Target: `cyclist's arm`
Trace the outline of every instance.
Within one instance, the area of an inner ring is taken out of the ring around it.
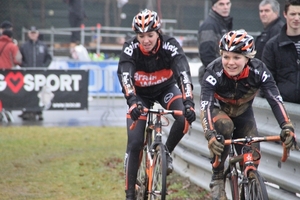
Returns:
[[[281,128],[287,123],[291,122],[284,106],[282,98],[271,73],[264,64],[263,72],[261,77],[262,81],[261,89],[263,92],[268,102],[277,121]]]
[[[215,130],[213,121],[212,117],[212,113],[214,106],[214,102],[215,100],[214,95],[218,82],[217,84],[217,79],[211,72],[210,74],[210,70],[207,70],[204,75],[204,78],[203,85],[201,85],[201,93],[200,100],[201,98],[200,107],[200,121],[202,125],[205,134],[207,131],[211,131]]]
[[[129,43],[125,42],[123,46],[123,49],[121,53],[120,58],[118,65],[117,73],[120,84],[122,88],[122,92],[123,92],[129,106],[130,106],[134,103],[136,103],[136,94],[134,84],[134,79],[133,79],[135,71],[135,62],[133,56],[134,50],[134,46]]]
[[[171,61],[170,65],[173,72],[174,77],[182,93],[184,102],[185,101],[189,101],[192,105],[193,103],[193,95],[192,90],[193,92],[193,87],[190,70],[189,64],[187,60],[186,56],[182,48],[178,42],[173,38],[169,38],[165,42],[171,46],[173,45],[174,48],[170,48],[166,49],[166,53],[171,57]]]

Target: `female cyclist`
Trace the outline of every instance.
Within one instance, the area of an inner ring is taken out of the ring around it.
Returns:
[[[201,113],[200,117],[206,139],[208,140],[208,148],[213,155],[217,155],[221,157],[221,164],[216,168],[212,168],[212,180],[210,184],[212,199],[225,200],[227,199],[224,187],[223,175],[224,163],[229,151],[229,147],[224,145],[216,139],[216,134],[221,134],[226,139],[250,136],[257,136],[258,133],[252,107],[253,100],[259,89],[263,92],[282,130],[280,135],[286,146],[287,150],[293,149],[295,143],[295,139],[290,132],[294,132],[294,128],[285,110],[282,99],[274,80],[271,74],[263,62],[254,58],[255,52],[253,37],[249,35],[243,30],[236,30],[224,34],[220,41],[219,45],[221,57],[210,63],[204,75],[201,90]],[[237,153],[240,153],[242,147],[236,146]],[[259,148],[258,142],[252,148]]]
[[[131,200],[135,199],[135,186],[137,173],[139,162],[139,156],[143,146],[144,136],[144,131],[146,123],[146,117],[144,113],[141,117],[141,112],[137,105],[139,101],[144,106],[148,108],[152,102],[157,101],[166,109],[184,110],[184,116],[172,116],[176,119],[172,126],[166,143],[168,164],[168,174],[173,170],[172,163],[172,159],[169,153],[171,153],[184,135],[189,123],[190,125],[195,119],[194,104],[193,100],[191,76],[188,62],[182,48],[174,38],[161,34],[161,23],[159,17],[155,11],[145,9],[133,17],[132,27],[136,34],[135,36],[125,42],[121,53],[117,72],[121,86],[129,108],[127,115],[127,130],[128,138],[124,164],[125,166],[125,185],[126,199]],[[137,124],[134,130],[129,129],[132,122],[138,120]],[[188,107],[191,112],[187,112]]]

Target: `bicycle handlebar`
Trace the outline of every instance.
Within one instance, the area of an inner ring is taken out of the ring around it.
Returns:
[[[281,141],[281,139],[279,135],[277,136],[273,136],[255,137],[249,137],[233,139],[228,139],[224,140],[224,145],[239,144],[250,144],[259,142],[274,141]],[[285,162],[288,156],[288,152],[286,148],[284,143],[282,143],[283,149],[283,153],[281,159],[282,162]],[[218,166],[220,163],[219,156],[215,156],[215,159],[212,165],[213,165],[214,168],[218,167]]]
[[[183,115],[184,114],[182,110],[174,110],[158,109],[154,109],[150,108],[150,109],[143,107],[141,111],[145,113],[152,113],[162,115],[173,114],[179,116]],[[137,120],[133,122],[130,127],[130,130],[133,130],[135,128],[137,121]]]

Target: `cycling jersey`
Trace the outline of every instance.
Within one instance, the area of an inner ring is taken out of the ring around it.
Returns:
[[[272,75],[267,68],[264,63],[257,59],[250,59],[247,65],[239,76],[235,77],[231,77],[226,74],[223,69],[221,57],[211,63],[208,67],[204,75],[204,79],[201,91],[201,118],[204,131],[209,130],[214,130],[214,125],[211,113],[217,101],[221,109],[230,117],[237,117],[246,111],[250,106],[251,108],[254,99],[259,89],[261,89],[270,105],[275,116],[280,126],[281,127],[290,121],[283,105],[282,97],[281,97]]]
[[[191,82],[191,77],[188,62],[182,48],[175,38],[164,35],[160,35],[156,52],[149,55],[145,55],[139,46],[139,43],[136,37],[131,38],[124,43],[122,53],[121,52],[118,68],[118,76],[126,99],[129,101],[132,96],[136,93],[150,98],[164,90],[164,88],[177,83],[179,87],[181,86],[180,77],[183,73],[190,84]],[[131,88],[129,83],[131,80],[134,88]]]

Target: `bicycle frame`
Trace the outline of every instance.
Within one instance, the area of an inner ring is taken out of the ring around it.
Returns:
[[[156,196],[161,196],[161,199],[164,200],[166,193],[166,186],[167,166],[165,145],[162,142],[162,125],[163,127],[162,120],[163,115],[172,114],[177,115],[181,115],[184,113],[179,110],[175,110],[153,109],[152,107],[149,109],[144,107],[143,110],[147,115],[147,127],[145,132],[144,147],[143,154],[141,158],[140,168],[146,168],[138,170],[145,170],[146,179],[145,188],[148,191],[142,191],[142,200],[148,199],[148,195],[150,195],[150,199],[157,199]],[[157,173],[162,177],[157,177],[156,170],[161,170],[161,173]],[[135,126],[136,122],[133,122],[130,128],[132,130]],[[147,157],[144,160],[146,166],[143,166],[143,155]],[[160,178],[160,180],[153,180],[157,178]],[[155,190],[155,189],[160,189],[160,191]],[[144,172],[138,172],[139,174]],[[158,183],[158,188],[156,187]],[[169,124],[168,122],[166,126]]]
[[[230,149],[228,162],[229,164],[224,174],[224,180],[229,179],[230,186],[231,188],[232,200],[239,200],[239,198],[247,200],[259,197],[258,199],[268,199],[267,191],[264,182],[255,165],[255,162],[260,160],[261,156],[260,151],[256,150],[259,156],[256,160],[253,157],[253,152],[250,146],[253,143],[271,141],[281,141],[280,136],[267,136],[265,137],[249,137],[234,139],[229,139],[224,141],[224,145],[230,145]],[[236,144],[243,145],[241,154],[237,155],[234,150],[234,147]],[[284,163],[288,157],[288,153],[285,149],[284,142],[283,144],[283,155],[281,159]],[[212,167],[217,167],[219,164],[219,158],[216,156]],[[241,172],[238,171],[237,162],[242,166]],[[238,178],[242,179],[240,183],[238,183]]]

